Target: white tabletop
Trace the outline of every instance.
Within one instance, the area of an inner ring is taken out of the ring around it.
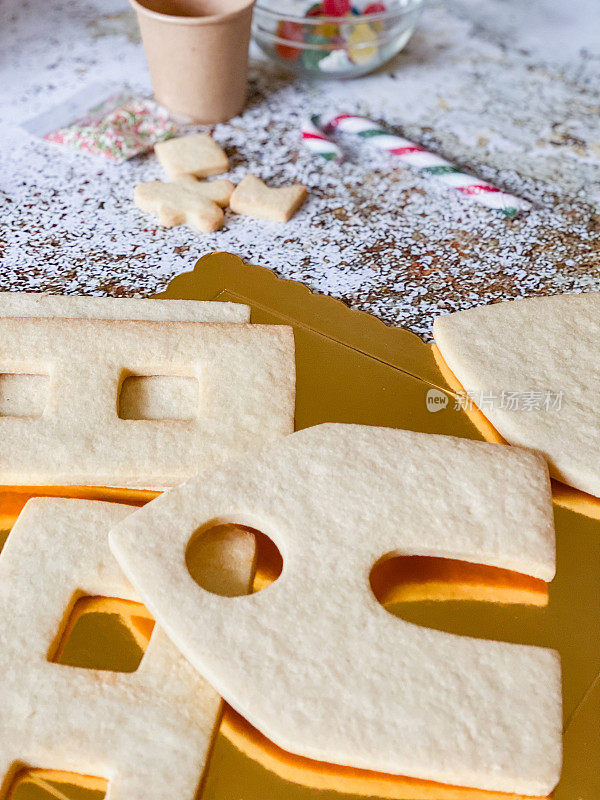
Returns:
[[[249,105],[242,117],[214,128],[214,136],[230,154],[234,182],[249,171],[276,185],[299,179],[309,185],[309,202],[289,224],[282,226],[228,214],[223,231],[204,236],[184,227],[164,230],[132,205],[133,185],[163,176],[153,156],[140,157],[120,166],[33,139],[18,124],[99,79],[149,92],[149,82],[135,21],[124,0],[91,0],[87,2],[2,0],[0,18],[0,289],[47,290],[54,292],[146,296],[163,288],[172,276],[190,268],[206,252],[224,249],[377,315],[389,323],[406,326],[428,337],[433,317],[442,311],[524,295],[600,289],[600,34],[596,0],[569,3],[558,0],[461,0],[428,7],[409,46],[384,71],[356,81],[302,84],[265,62],[253,62]],[[504,219],[395,162],[392,157],[348,144],[344,165],[317,160],[300,145],[299,130],[304,114],[334,109],[359,112],[384,121],[478,175],[535,203],[534,209],[515,220]]]

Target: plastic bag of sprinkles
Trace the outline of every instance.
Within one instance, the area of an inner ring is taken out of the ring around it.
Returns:
[[[23,123],[22,127],[30,133],[47,141],[66,146],[119,163],[152,149],[155,144],[171,137],[176,133],[177,127],[166,110],[151,99],[123,90],[118,91],[105,84],[94,84],[44,113]]]

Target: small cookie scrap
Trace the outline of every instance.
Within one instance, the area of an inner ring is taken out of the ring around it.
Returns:
[[[204,233],[214,232],[223,226],[224,213],[215,198],[226,204],[227,187],[224,191],[221,187],[211,188],[213,183],[190,183],[192,181],[167,183],[159,181],[152,181],[136,185],[134,192],[134,203],[141,211],[157,214],[161,225],[171,227],[186,223]],[[214,183],[230,183],[218,181]]]
[[[256,176],[249,174],[238,184],[230,198],[230,207],[235,213],[278,222],[288,222],[305,201],[307,191],[305,186],[300,184],[279,188],[273,188],[268,186]]]
[[[188,136],[173,138],[155,145],[154,151],[161,165],[165,170],[171,179],[175,179],[183,175],[192,175],[202,178],[216,175],[226,172],[229,167],[229,161],[225,151],[207,134],[194,134]]]
[[[231,196],[235,188],[235,184],[226,179],[219,179],[211,181],[199,181],[194,175],[183,175],[176,179],[175,183],[187,186],[194,187],[203,193],[206,198],[213,201],[222,207],[228,207]]]

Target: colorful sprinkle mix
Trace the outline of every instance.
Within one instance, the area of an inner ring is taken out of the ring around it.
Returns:
[[[169,119],[168,112],[151,100],[124,95],[118,95],[107,100],[89,112],[85,117],[57,130],[47,133],[44,138],[48,141],[69,146],[96,155],[100,155],[114,162],[121,162],[152,149],[155,143],[172,137],[177,129],[175,124]]]

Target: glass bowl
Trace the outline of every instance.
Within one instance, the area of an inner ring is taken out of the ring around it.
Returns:
[[[378,68],[402,50],[412,36],[425,0],[384,0],[378,3],[371,0],[289,0],[257,0],[253,18],[253,38],[262,51],[276,62],[305,76],[316,78],[351,78],[364,75]]]

